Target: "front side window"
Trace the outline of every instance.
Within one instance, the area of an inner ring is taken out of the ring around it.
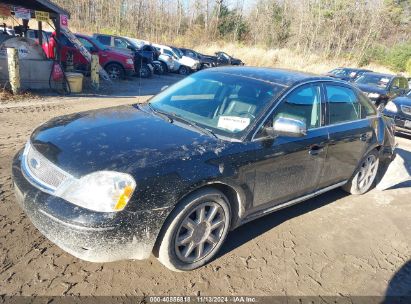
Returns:
[[[400,88],[400,80],[399,78],[395,78],[392,82],[391,87],[391,89],[396,89]]]
[[[295,90],[295,91],[289,94],[278,108],[273,118],[273,122],[274,121],[281,117],[286,118],[291,118],[302,121],[306,124],[308,130],[316,128],[321,126],[321,93],[319,85],[310,85],[308,86],[304,86]]]
[[[361,104],[360,104],[356,94],[353,90],[347,87],[326,84],[326,94],[328,102],[329,123],[332,124],[354,121],[362,118],[361,115]]]
[[[179,117],[192,122],[204,128],[211,130],[217,134],[238,139],[245,135],[248,129],[266,107],[283,91],[284,86],[271,84],[244,77],[206,71],[193,74],[174,85],[153,98],[150,102],[151,107],[157,110],[170,115],[178,120]]]
[[[321,126],[321,89],[319,85],[305,85],[296,89],[286,96],[279,106],[276,108],[274,112],[260,129],[257,133],[256,138],[266,137],[265,130],[266,127],[272,127],[277,119],[282,118],[289,118],[301,121],[305,123],[307,127],[307,130],[312,130]]]
[[[400,88],[403,89],[408,89],[408,82],[406,78],[400,78]]]

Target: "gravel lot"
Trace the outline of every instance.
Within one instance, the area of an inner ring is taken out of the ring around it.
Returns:
[[[49,296],[70,295],[274,295],[315,296],[321,295],[342,296],[365,295],[383,296],[387,293],[393,295],[411,295],[411,137],[399,137],[399,155],[388,172],[383,187],[390,187],[386,191],[375,190],[363,196],[350,196],[339,189],[247,224],[231,233],[219,257],[207,266],[189,273],[174,273],[167,270],[152,257],[145,261],[126,261],[103,264],[95,264],[82,261],[69,255],[50,242],[37,231],[17,205],[13,194],[10,173],[11,158],[23,146],[33,129],[41,123],[55,116],[86,110],[143,101],[166,85],[177,81],[179,76],[163,76],[156,79],[139,81],[131,80],[120,83],[117,89],[120,94],[112,95],[72,97],[47,97],[0,104],[0,295],[45,295]]]

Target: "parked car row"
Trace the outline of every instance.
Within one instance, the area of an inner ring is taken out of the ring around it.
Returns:
[[[410,89],[411,85],[411,78],[407,78],[403,76],[387,74],[377,73],[365,69],[345,68],[339,67],[327,73],[328,76],[353,83],[366,95],[383,114],[394,119],[398,131],[402,132],[411,133],[411,93]]]
[[[234,58],[223,52],[218,52],[213,56],[201,54],[193,50],[172,46],[157,44],[153,44],[147,41],[126,37],[102,34],[95,34],[91,36],[76,34],[76,36],[87,50],[93,54],[97,54],[100,59],[100,63],[113,80],[121,79],[127,76],[136,75],[143,78],[150,78],[154,73],[163,74],[171,72],[186,75],[199,70],[212,67],[228,65],[245,65],[240,59]],[[56,58],[56,45],[60,44],[61,59],[64,66],[72,65],[76,71],[87,73],[90,69],[89,63],[71,41],[63,33],[57,42],[55,33],[43,32],[43,48],[48,58]],[[29,30],[26,37],[39,41],[39,32],[36,30]]]

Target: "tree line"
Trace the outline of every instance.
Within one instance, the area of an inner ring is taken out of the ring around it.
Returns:
[[[173,43],[190,47],[217,41],[232,42],[248,45],[256,45],[267,48],[288,48],[302,53],[313,52],[319,53],[327,57],[341,57],[356,58],[361,64],[374,57],[385,61],[384,56],[389,56],[392,47],[396,47],[401,54],[402,58],[411,57],[411,0],[253,0],[166,0],[56,0],[54,1],[71,12],[71,26],[80,31],[125,35],[158,42]]]

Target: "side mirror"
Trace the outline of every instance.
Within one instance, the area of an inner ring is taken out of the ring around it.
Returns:
[[[291,118],[280,117],[274,121],[273,127],[269,127],[265,129],[266,133],[271,137],[281,136],[292,137],[302,137],[307,135],[307,130],[306,123],[300,120],[295,119]]]

